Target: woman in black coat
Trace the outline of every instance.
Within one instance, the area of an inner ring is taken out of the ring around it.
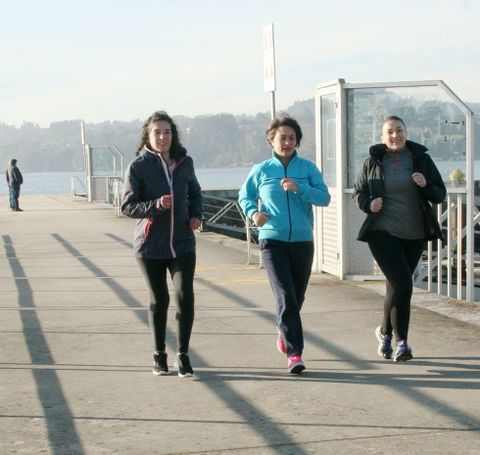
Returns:
[[[169,373],[165,340],[169,295],[166,276],[168,271],[174,284],[176,302],[177,336],[177,352],[174,364],[177,368],[179,376],[193,376],[193,372],[188,355],[189,344],[194,318],[194,301],[193,282],[196,259],[194,230],[199,229],[202,216],[202,202],[201,189],[194,172],[193,162],[180,142],[176,125],[166,112],[158,111],[148,118],[144,124],[136,158],[129,166],[126,173],[122,203],[122,214],[137,219],[134,235],[134,251],[141,269],[147,280],[150,296],[149,323],[153,334],[154,350],[154,362],[153,373],[157,375],[165,375]]]
[[[370,147],[370,156],[364,163],[363,168],[354,185],[354,198],[356,203],[367,215],[358,235],[358,240],[366,241],[376,261],[386,278],[386,294],[384,302],[384,314],[382,324],[376,328],[375,333],[379,342],[378,355],[389,360],[394,353],[393,361],[406,361],[413,357],[411,348],[408,343],[408,333],[410,318],[410,309],[413,286],[412,276],[424,249],[426,240],[443,239],[441,229],[434,215],[431,203],[439,204],[446,198],[446,189],[442,178],[426,149],[423,145],[407,140],[407,131],[403,120],[396,116],[390,116],[382,123],[382,143]],[[395,334],[396,350],[393,354],[392,341],[393,332]]]

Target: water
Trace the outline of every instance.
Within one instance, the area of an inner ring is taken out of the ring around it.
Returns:
[[[24,178],[24,183],[21,188],[21,195],[71,194],[71,180],[73,176],[85,183],[85,172],[52,172],[50,173],[22,173]],[[251,169],[249,166],[244,168],[226,168],[196,169],[197,177],[203,190],[239,189]],[[0,195],[4,196],[8,194],[8,188],[5,179],[4,184],[0,186]],[[75,186],[77,193],[84,193],[83,187],[77,182]]]

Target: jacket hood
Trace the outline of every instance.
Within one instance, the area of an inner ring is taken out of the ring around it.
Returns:
[[[375,160],[382,160],[384,156],[387,151],[386,145],[382,143],[370,146],[369,152],[370,156]],[[416,157],[428,151],[428,150],[424,145],[408,140],[406,142],[406,148]]]

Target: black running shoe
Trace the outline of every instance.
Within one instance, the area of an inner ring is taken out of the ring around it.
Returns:
[[[183,377],[189,377],[194,376],[194,372],[191,366],[188,354],[186,353],[177,353],[175,362],[174,363],[174,367],[177,368],[178,372],[178,376]]]
[[[161,352],[163,353],[154,354],[154,359],[153,374],[158,375],[168,375],[169,371],[167,361],[167,355],[165,352]]]

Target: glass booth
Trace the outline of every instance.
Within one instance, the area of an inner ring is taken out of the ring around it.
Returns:
[[[111,203],[113,200],[113,184],[115,180],[123,181],[124,169],[124,157],[120,150],[115,146],[91,146],[87,144],[85,147],[87,182],[87,198],[89,202],[104,202]]]
[[[443,205],[436,207],[438,217],[447,238],[447,243],[429,242],[417,274],[417,284],[431,291],[472,301],[474,289],[473,258],[474,253],[473,228],[478,212],[474,205],[473,113],[441,80],[427,81],[357,84],[347,83],[342,79],[317,85],[315,101],[316,116],[316,158],[332,196],[329,207],[316,209],[315,241],[316,245],[315,269],[333,274],[342,279],[379,279],[382,275],[375,263],[366,244],[355,239],[365,216],[356,206],[352,198],[353,183],[360,171],[370,146],[380,142],[380,125],[387,115],[398,115],[406,122],[409,139],[426,145],[448,187],[448,199]]]

